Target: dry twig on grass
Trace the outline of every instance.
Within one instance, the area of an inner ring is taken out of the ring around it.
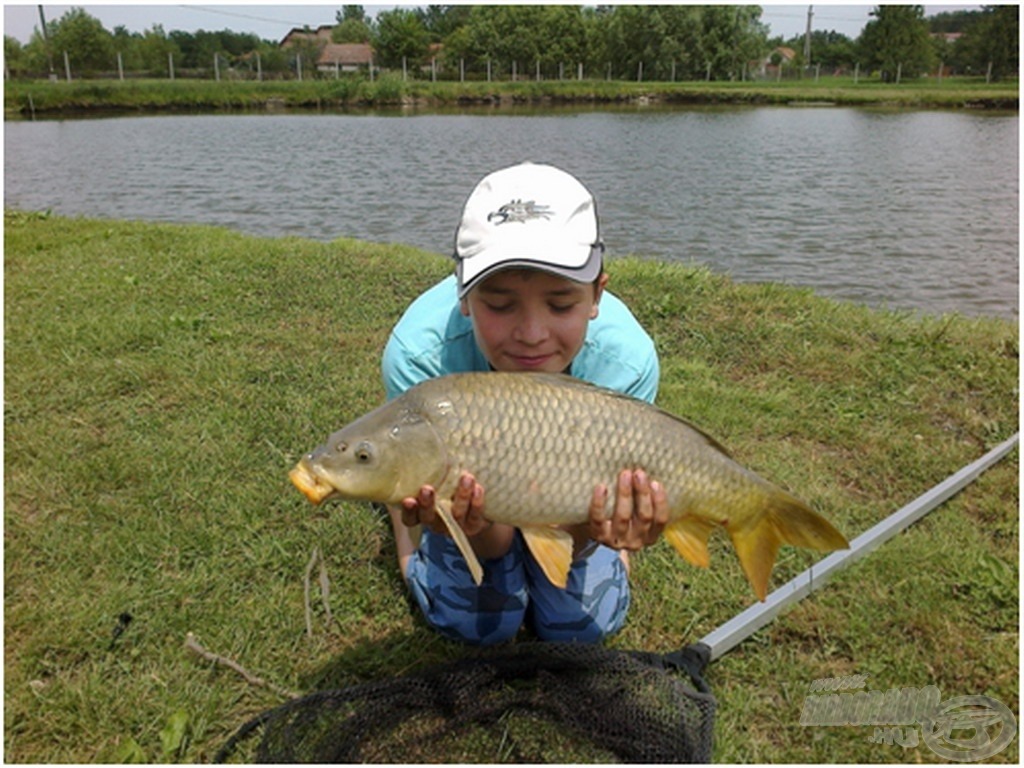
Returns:
[[[251,673],[234,660],[217,654],[208,650],[200,644],[193,633],[189,632],[186,637],[185,647],[202,658],[233,670],[239,674],[251,685],[266,688],[283,697],[291,699],[300,698],[301,694],[290,691],[265,680]]]

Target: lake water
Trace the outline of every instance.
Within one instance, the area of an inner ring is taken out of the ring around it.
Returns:
[[[631,254],[706,265],[742,281],[774,281],[809,287],[824,295],[886,307],[1018,318],[1019,247],[1018,115],[819,107],[696,108],[691,109],[421,114],[242,114],[140,117],[5,123],[5,198],[8,206],[74,215],[217,224],[262,236],[292,235],[327,240],[342,236],[415,245],[441,254],[450,252],[461,204],[477,180],[492,170],[527,159],[554,163],[577,175],[596,195],[609,257]]]

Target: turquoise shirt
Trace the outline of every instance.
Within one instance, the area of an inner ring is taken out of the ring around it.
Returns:
[[[396,397],[417,383],[446,374],[491,370],[488,362],[476,343],[470,319],[462,315],[457,294],[456,277],[452,275],[420,295],[408,308],[393,330],[384,351],[382,365],[383,377],[388,399]],[[605,290],[600,301],[598,317],[589,322],[584,345],[571,363],[571,376],[654,403],[659,379],[659,364],[653,341],[621,300]]]

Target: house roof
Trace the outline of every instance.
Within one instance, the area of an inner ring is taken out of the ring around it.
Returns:
[[[373,51],[371,46],[365,43],[351,44],[328,43],[324,47],[318,60],[318,65],[352,65],[369,64],[372,58]]]
[[[293,27],[284,37],[278,46],[283,47],[296,41],[302,39],[313,41],[322,40],[329,42],[334,25],[325,24],[318,27],[315,31],[308,28],[303,28]]]

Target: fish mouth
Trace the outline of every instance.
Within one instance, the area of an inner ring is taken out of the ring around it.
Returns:
[[[289,478],[299,491],[301,491],[312,504],[317,505],[335,493],[335,489],[330,485],[319,478],[304,462],[300,462],[289,472]]]

